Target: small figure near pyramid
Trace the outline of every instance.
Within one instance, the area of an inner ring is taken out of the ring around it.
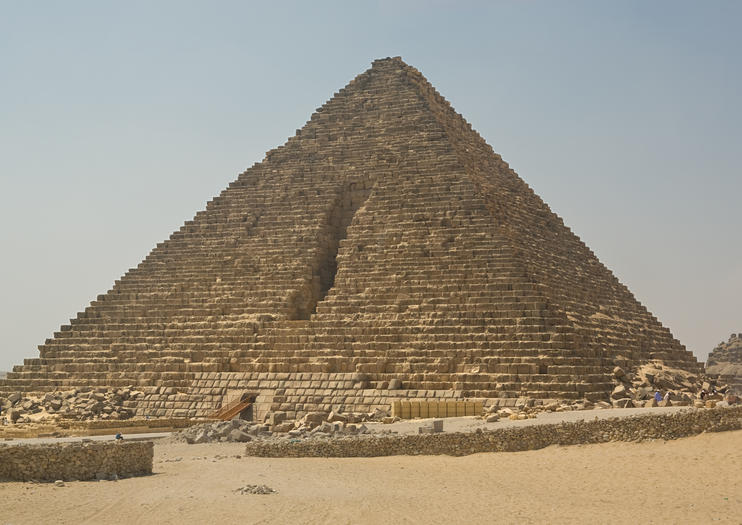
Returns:
[[[396,57],[377,60],[315,112],[297,134],[246,171],[102,295],[40,346],[40,358],[29,359],[0,382],[0,393],[132,388],[140,394],[121,400],[122,408],[143,417],[201,417],[224,407],[253,410],[251,417],[260,419],[270,412],[283,412],[290,419],[314,412],[368,412],[387,409],[396,401],[439,400],[509,405],[525,398],[540,405],[562,399],[632,403],[632,393],[616,395],[616,389],[632,390],[632,378],[648,365],[681,370],[687,379],[700,375],[702,366],[596,257],[417,70]]]

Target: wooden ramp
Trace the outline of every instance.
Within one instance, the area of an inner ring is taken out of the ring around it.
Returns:
[[[238,399],[222,407],[217,411],[209,416],[209,419],[216,419],[224,421],[230,420],[247,408],[252,404],[252,399],[242,400]]]

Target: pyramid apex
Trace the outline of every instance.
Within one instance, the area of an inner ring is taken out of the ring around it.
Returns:
[[[376,59],[372,61],[372,67],[396,62],[401,65],[406,65],[401,56],[396,56],[394,57],[388,57]]]

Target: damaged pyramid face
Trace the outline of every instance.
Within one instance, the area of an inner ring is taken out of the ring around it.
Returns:
[[[314,113],[296,135],[245,172],[185,224],[40,347],[40,359],[29,359],[0,383],[0,392],[36,392],[74,388],[136,386],[144,394],[127,402],[139,415],[189,417],[207,415],[234,398],[255,400],[253,418],[272,410],[285,410],[290,418],[312,410],[369,411],[400,399],[449,399],[514,398],[607,400],[614,386],[612,371],[616,365],[627,371],[652,361],[699,374],[702,365],[638,301],[419,73],[398,58],[379,59]]]
[[[732,333],[726,343],[723,342],[716,346],[709,355],[706,366],[706,371],[709,377],[728,384],[732,391],[738,394],[742,394],[742,333],[737,334]]]

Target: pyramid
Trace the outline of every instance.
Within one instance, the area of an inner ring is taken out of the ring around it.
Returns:
[[[189,417],[206,415],[236,396],[252,395],[258,411],[285,410],[290,417],[314,410],[368,411],[401,399],[609,399],[614,365],[629,370],[651,361],[697,373],[702,366],[636,299],[448,103],[417,70],[397,57],[378,60],[325,103],[293,137],[246,171],[142,261],[39,347],[41,357],[27,360],[0,382],[0,393],[136,385],[144,394],[131,404],[139,415]]]
[[[738,394],[742,394],[742,333],[737,334],[732,333],[726,343],[722,342],[714,348],[708,357],[706,365],[706,373],[712,378],[724,383],[728,384],[732,391]]]

